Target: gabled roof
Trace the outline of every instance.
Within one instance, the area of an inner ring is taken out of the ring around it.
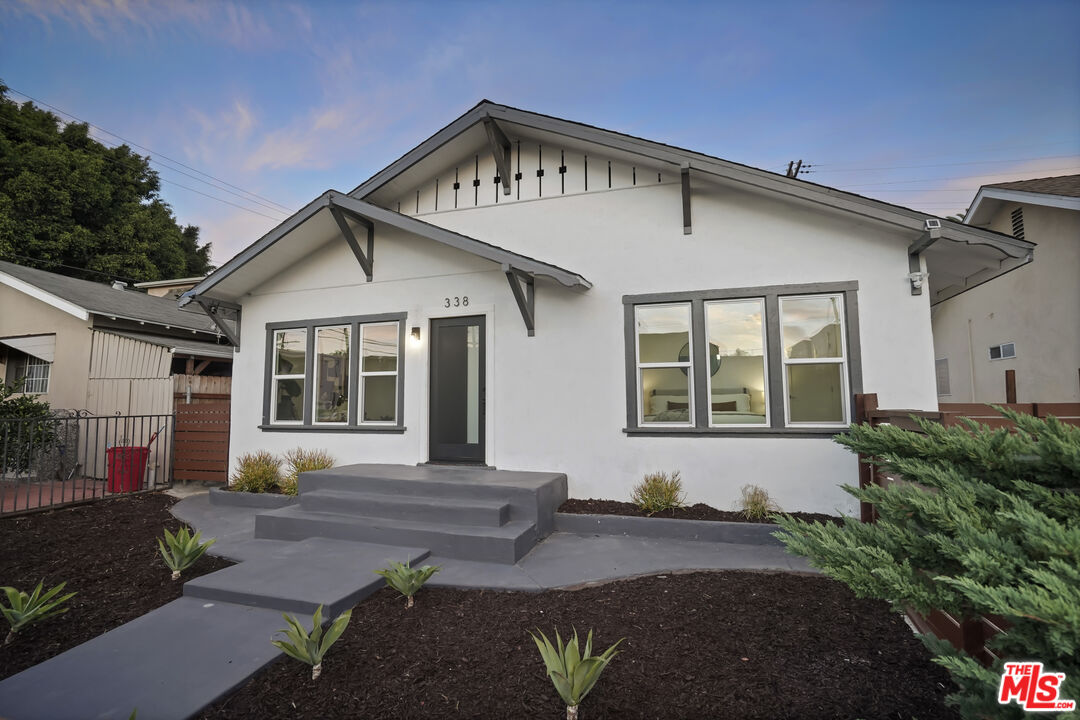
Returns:
[[[216,335],[217,331],[203,314],[180,309],[173,300],[150,296],[141,292],[116,289],[111,286],[69,277],[0,260],[0,283],[21,291],[84,320],[88,320],[91,314],[120,319],[185,329]]]
[[[964,218],[964,223],[968,225],[980,225],[989,223],[1001,203],[1020,203],[1080,211],[1080,174],[1015,181],[985,185],[980,188]]]
[[[463,251],[535,275],[548,277],[565,286],[588,289],[592,284],[579,274],[499,247],[352,197],[338,191],[329,190],[238,254],[181,297],[180,302],[182,306],[199,297],[216,297],[227,300],[237,299],[244,291],[240,289],[253,283],[229,282],[239,270],[319,213],[332,207],[338,207],[378,225],[383,224]]]
[[[985,188],[996,188],[1043,194],[1057,195],[1064,197],[1080,197],[1080,174],[1049,177],[984,185]]]

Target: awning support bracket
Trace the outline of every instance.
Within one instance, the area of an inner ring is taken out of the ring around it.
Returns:
[[[499,175],[499,179],[502,185],[504,195],[511,195],[511,157],[512,147],[508,138],[491,116],[485,116],[483,120],[484,126]]]
[[[342,234],[365,274],[368,282],[373,280],[374,225],[370,220],[335,205],[331,202],[329,209]],[[367,249],[365,253],[345,218],[346,214],[367,230]]]
[[[529,338],[535,336],[535,279],[533,274],[522,271],[505,263],[502,268],[507,277],[510,287],[523,318]]]
[[[240,345],[241,315],[242,311],[240,305],[222,300],[195,296],[194,301],[198,303],[205,313],[227,339],[234,348],[239,349]],[[230,326],[224,315],[224,311],[230,311],[235,314],[235,327]]]

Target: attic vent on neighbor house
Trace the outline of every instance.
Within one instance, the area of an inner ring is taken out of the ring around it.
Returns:
[[[1023,207],[1018,207],[1011,212],[1012,234],[1014,238],[1024,240],[1024,230]]]

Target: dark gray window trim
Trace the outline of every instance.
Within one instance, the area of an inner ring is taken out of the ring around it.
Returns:
[[[697,403],[694,427],[644,427],[638,425],[636,348],[634,310],[637,305],[689,302],[691,306],[695,353],[694,368],[708,367],[704,320],[704,303],[708,301],[759,297],[765,299],[767,348],[768,358],[780,358],[782,351],[779,329],[779,297],[818,294],[842,294],[844,301],[845,332],[847,337],[849,386],[850,392],[849,420],[854,418],[854,395],[862,393],[861,348],[857,300],[858,280],[827,283],[793,284],[632,295],[623,295],[627,413],[624,433],[628,435],[662,436],[829,437],[845,432],[846,428],[805,428],[784,426],[784,403],[782,393],[783,362],[769,362],[768,367],[770,428],[745,427],[735,428],[708,427],[708,404]],[[708,397],[708,377],[699,371],[693,377],[695,397]]]
[[[403,423],[404,418],[405,330],[407,314],[403,312],[266,323],[266,341],[262,422],[259,426],[259,430],[272,432],[360,433],[403,433],[406,429]],[[399,327],[398,346],[398,376],[397,421],[394,425],[362,423],[358,421],[360,337],[359,325],[397,321]],[[315,328],[350,325],[349,410],[348,422],[340,425],[312,424],[313,409],[310,394],[312,387],[314,359]],[[274,332],[287,329],[304,329],[306,333],[305,390],[303,424],[275,424],[271,422],[270,412],[273,376]]]

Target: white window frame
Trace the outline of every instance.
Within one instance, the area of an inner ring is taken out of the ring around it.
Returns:
[[[278,400],[277,385],[278,380],[305,380],[305,371],[298,374],[281,374],[277,373],[278,363],[278,339],[281,334],[288,332],[300,332],[304,333],[305,351],[305,368],[311,360],[308,356],[307,346],[308,328],[303,327],[285,328],[273,331],[272,364],[271,371],[272,375],[270,389],[271,395],[269,423],[274,425],[303,426],[303,415],[299,420],[285,421],[277,419],[277,404]],[[306,393],[310,391],[305,382],[304,392]]]
[[[765,418],[763,423],[713,423],[712,400],[713,395],[712,374],[707,378],[709,411],[709,428],[756,428],[767,429],[771,427],[769,360],[768,347],[766,304],[764,297],[746,297],[704,301],[704,323],[706,348],[710,347],[711,338],[709,334],[708,309],[710,305],[741,303],[755,301],[759,303],[761,314],[761,329]],[[711,359],[709,359],[706,372],[711,368]]]
[[[850,423],[848,398],[850,397],[846,320],[843,293],[814,293],[802,295],[783,295],[779,297],[779,326],[781,349],[781,373],[785,418],[785,427],[800,428],[837,428],[848,427]],[[841,335],[841,356],[837,358],[789,358],[783,350],[784,306],[785,300],[819,299],[834,298],[838,309],[838,319]],[[842,421],[825,423],[817,422],[793,422],[790,418],[790,409],[787,366],[800,364],[806,365],[837,364],[841,366],[842,397]]]
[[[695,420],[695,396],[693,362],[695,355],[693,324],[693,308],[691,302],[674,302],[670,303],[639,304],[634,306],[634,328],[636,375],[638,402],[638,422],[640,427],[693,427]],[[640,333],[638,329],[638,314],[640,309],[656,308],[659,307],[687,307],[688,324],[687,331],[689,347],[689,358],[687,362],[678,362],[642,363],[640,359]],[[684,422],[645,422],[643,384],[643,369],[672,369],[686,368],[688,388],[688,420]]]
[[[366,329],[381,326],[393,326],[395,342],[400,343],[400,321],[394,321],[364,323],[359,325],[358,358],[357,425],[370,425],[395,426],[399,424],[399,414],[401,410],[398,406],[399,389],[398,385],[401,357],[401,348],[397,346],[395,357],[395,371],[364,371],[363,367],[364,355],[364,342],[366,334]],[[390,421],[364,421],[364,402],[366,390],[365,377],[381,377],[395,376],[394,397],[394,419]]]
[[[1007,341],[988,347],[988,356],[989,360],[995,362],[1005,360],[1011,360],[1017,358],[1015,341]],[[1007,356],[1004,353],[1004,346],[1012,346],[1012,354]],[[1000,357],[996,358],[992,357],[992,351],[995,347],[999,350]]]
[[[22,392],[29,394],[45,394],[49,392],[49,388],[51,375],[51,362],[28,354],[25,369]],[[35,369],[44,370],[39,376],[31,377],[31,368]]]
[[[349,385],[352,381],[350,368],[352,348],[351,325],[347,324],[321,325],[314,327],[314,338],[313,355],[311,359],[312,366],[311,410],[312,425],[319,426],[347,426],[352,398],[351,389]],[[346,386],[345,390],[347,403],[344,420],[336,421],[318,421],[318,394],[319,382],[318,343],[320,330],[344,329],[350,331],[350,336],[346,344],[347,355],[345,360],[346,374]]]

